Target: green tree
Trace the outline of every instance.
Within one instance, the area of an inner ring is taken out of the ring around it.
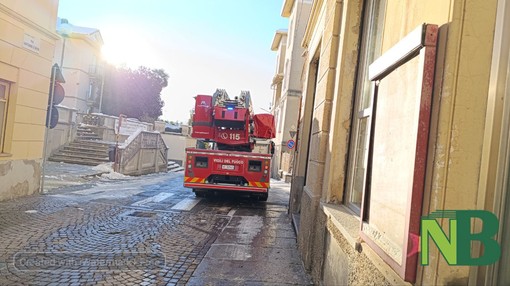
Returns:
[[[103,95],[103,113],[116,116],[123,114],[132,118],[137,118],[143,121],[153,121],[162,115],[162,108],[165,104],[161,99],[161,92],[168,84],[168,74],[162,69],[152,69],[142,66],[137,69],[132,69],[124,67],[116,67],[110,66],[105,73],[105,81]]]

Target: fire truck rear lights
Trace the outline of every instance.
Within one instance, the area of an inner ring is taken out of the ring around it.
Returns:
[[[190,164],[188,164],[188,169],[192,169],[192,165]]]

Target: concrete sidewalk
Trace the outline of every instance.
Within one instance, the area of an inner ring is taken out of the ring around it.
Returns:
[[[280,181],[271,180],[271,190],[268,202],[249,205],[245,205],[231,214],[231,219],[214,242],[186,285],[226,285],[230,286],[253,285],[313,285],[305,270],[297,248],[296,235],[292,226],[290,217],[287,213],[290,184]]]
[[[44,192],[64,187],[74,186],[88,184],[92,183],[98,179],[97,177],[100,176],[106,172],[105,170],[101,170],[93,166],[80,165],[56,162],[46,161],[44,168],[44,184],[43,188]]]

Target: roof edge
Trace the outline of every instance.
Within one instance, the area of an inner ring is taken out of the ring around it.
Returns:
[[[292,9],[294,5],[295,1],[296,0],[284,0],[284,1],[281,12],[281,16],[287,18],[291,15]]]

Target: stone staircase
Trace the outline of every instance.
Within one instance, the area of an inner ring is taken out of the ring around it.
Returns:
[[[85,165],[98,165],[109,161],[109,153],[108,153],[110,144],[105,142],[100,142],[101,139],[94,131],[87,127],[79,126],[77,130],[77,136],[74,141],[58,150],[47,159],[51,161]]]
[[[85,126],[78,126],[77,131],[77,135],[76,140],[87,141],[97,141],[102,139],[90,128]]]
[[[172,161],[168,161],[168,165],[167,170],[169,172],[175,172],[184,171],[184,168],[182,167],[178,164]]]

